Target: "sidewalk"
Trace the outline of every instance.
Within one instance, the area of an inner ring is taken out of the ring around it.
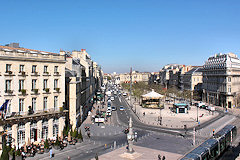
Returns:
[[[69,145],[62,150],[55,150],[53,147],[53,152],[55,156],[55,157],[59,156],[63,154],[66,154],[70,152],[74,152],[75,149],[79,149],[78,150],[83,148],[87,148],[86,147],[91,145],[95,142],[89,140],[85,140],[81,143],[77,143],[74,145]],[[29,157],[25,159],[31,160],[42,159],[50,159],[50,157],[49,152],[47,153],[41,154],[37,154],[33,157]],[[55,159],[57,158],[52,158]]]
[[[113,151],[99,156],[99,159],[102,160],[112,160],[110,159],[119,160],[130,160],[128,159],[135,160],[133,159],[140,160],[156,160],[158,159],[158,155],[165,156],[166,159],[169,160],[175,160],[182,156],[182,155],[175,153],[168,152],[159,150],[153,149],[137,146],[134,145],[133,148],[135,152],[132,154],[130,154],[126,153],[126,146],[120,148]],[[95,158],[91,159],[94,160],[95,160]]]

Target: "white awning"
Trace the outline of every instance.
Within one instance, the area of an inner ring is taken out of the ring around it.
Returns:
[[[164,96],[158,93],[153,90],[152,91],[144,95],[142,95],[143,98],[147,98],[151,99],[151,98],[155,99],[164,97]]]

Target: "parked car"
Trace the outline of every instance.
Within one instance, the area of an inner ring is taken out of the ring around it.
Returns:
[[[111,116],[112,113],[111,110],[107,110],[106,114],[108,115],[106,116]]]

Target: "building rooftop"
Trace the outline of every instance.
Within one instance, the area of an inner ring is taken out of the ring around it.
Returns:
[[[198,73],[202,73],[203,71],[203,67],[196,67],[185,73],[186,74],[191,74]]]
[[[57,54],[59,53],[55,53],[43,51],[31,49],[24,48],[15,46],[16,47],[4,46],[0,45],[0,50],[1,50],[9,52],[16,51],[16,52],[20,52],[24,53],[25,52],[29,52],[35,54],[33,53],[37,54],[35,53],[46,54]]]

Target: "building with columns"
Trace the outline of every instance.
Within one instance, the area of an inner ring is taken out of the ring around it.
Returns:
[[[207,102],[207,103],[221,106],[225,108],[231,108],[237,105],[237,96],[239,95],[240,91],[240,61],[236,54],[232,53],[220,54],[222,53],[218,54],[215,54],[215,55],[208,58],[203,67],[203,101]]]
[[[65,100],[65,63],[66,61],[64,56],[59,54],[19,47],[18,43],[13,43],[7,46],[0,46],[0,68],[2,68],[0,74],[0,89],[1,105],[7,100],[9,100],[8,106],[6,112],[2,117],[5,117],[0,120],[0,131],[7,134],[8,138],[12,137],[15,146],[20,147],[27,143],[31,142],[44,140],[47,138],[56,138],[57,136],[61,136],[64,125],[66,112],[63,107],[63,104]]]

